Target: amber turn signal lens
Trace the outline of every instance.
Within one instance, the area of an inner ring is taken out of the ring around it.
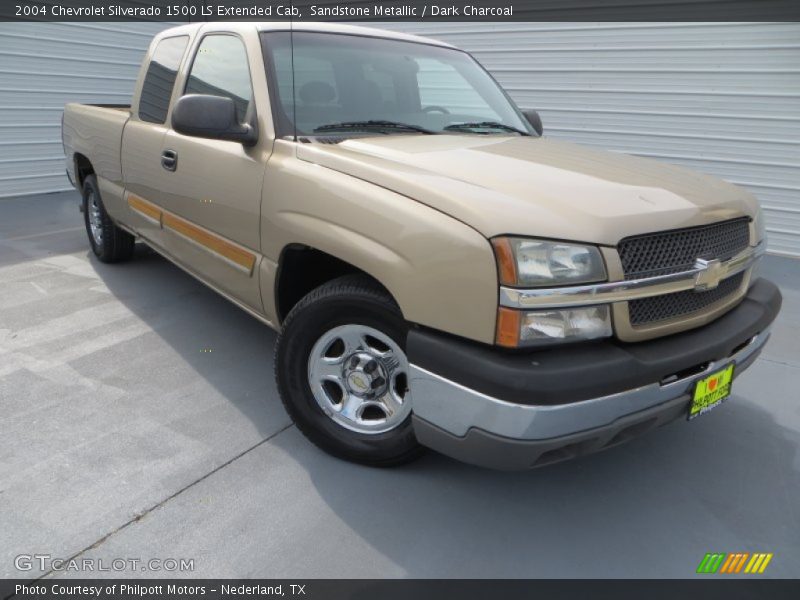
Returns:
[[[496,344],[501,346],[516,348],[519,344],[521,311],[501,307],[498,309],[496,335]]]
[[[517,281],[517,275],[516,262],[509,238],[500,237],[491,240],[495,252],[500,282],[503,285],[516,285]]]

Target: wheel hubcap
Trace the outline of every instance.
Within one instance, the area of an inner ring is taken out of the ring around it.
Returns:
[[[324,412],[336,423],[350,430],[367,434],[376,434],[388,431],[400,425],[407,417],[411,409],[411,398],[408,388],[408,362],[404,352],[389,336],[373,328],[360,325],[343,325],[330,330],[315,343],[309,356],[308,373],[309,383],[315,399]]]
[[[101,211],[98,200],[94,192],[89,192],[87,199],[87,212],[91,234],[96,245],[101,246],[103,241],[102,224]]]

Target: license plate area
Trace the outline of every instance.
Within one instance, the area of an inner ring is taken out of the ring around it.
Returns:
[[[687,419],[691,420],[717,407],[730,396],[731,392],[735,363],[730,364],[698,380],[695,384],[692,394],[692,398]]]

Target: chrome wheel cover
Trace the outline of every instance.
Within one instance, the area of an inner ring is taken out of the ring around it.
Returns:
[[[363,434],[377,434],[389,431],[400,425],[411,412],[411,397],[408,387],[409,366],[405,353],[389,336],[378,330],[367,326],[353,324],[336,327],[322,335],[312,348],[308,362],[308,379],[313,396],[324,413],[342,427]]]
[[[87,202],[86,200],[88,221],[91,235],[96,246],[102,246],[103,240],[103,235],[101,209],[98,198],[94,191],[90,190],[87,195]]]

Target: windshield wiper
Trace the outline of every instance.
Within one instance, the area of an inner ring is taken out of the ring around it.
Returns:
[[[503,123],[491,121],[483,121],[479,122],[454,123],[443,128],[447,131],[455,131],[477,129],[498,129],[506,131],[515,132],[521,135],[528,136],[531,134],[527,132]]]
[[[327,124],[315,128],[313,132],[328,132],[354,130],[370,131],[379,130],[412,131],[427,134],[434,134],[435,132],[419,126],[386,120],[366,120],[364,121],[353,121]]]

